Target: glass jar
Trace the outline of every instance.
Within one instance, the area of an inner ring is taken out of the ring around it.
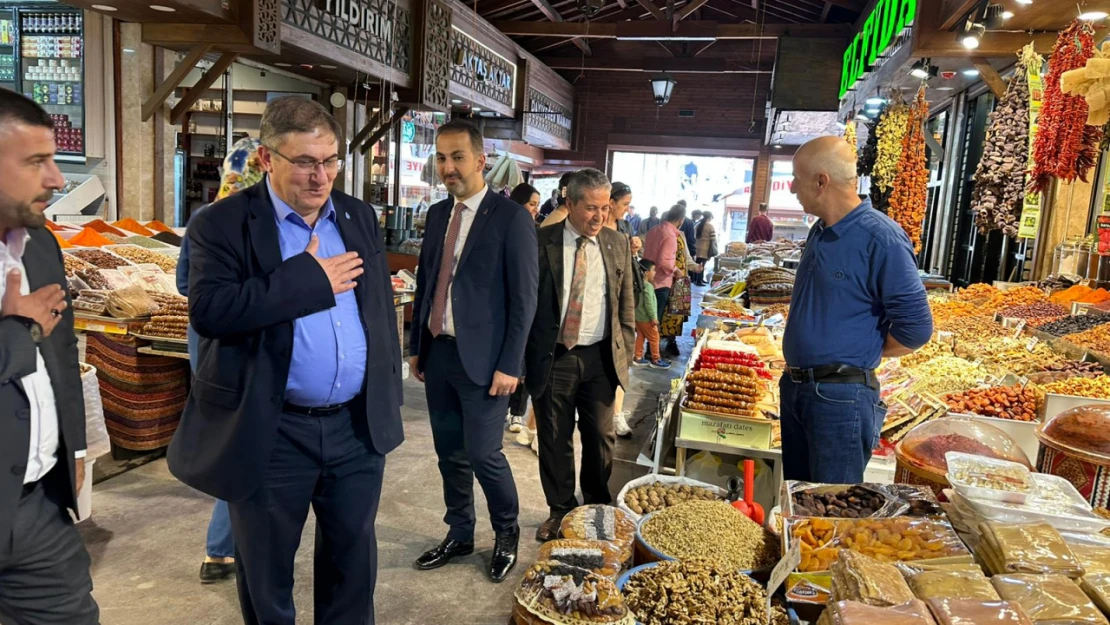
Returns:
[[[1054,254],[1054,269],[1053,273],[1056,275],[1077,275],[1078,261],[1077,257],[1078,253],[1077,242],[1069,239],[1061,242],[1057,247]]]

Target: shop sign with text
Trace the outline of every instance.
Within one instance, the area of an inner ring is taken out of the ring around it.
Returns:
[[[477,92],[509,107],[513,108],[517,66],[455,27],[453,41],[456,59],[461,57],[462,63],[453,65],[451,78],[453,82]]]
[[[410,68],[411,32],[411,15],[406,9],[388,0],[282,0],[282,21],[292,26],[399,71],[408,73]]]
[[[862,78],[872,69],[879,57],[892,48],[907,27],[911,26],[916,12],[917,0],[879,0],[860,30],[853,39],[844,54],[839,94],[841,98]]]

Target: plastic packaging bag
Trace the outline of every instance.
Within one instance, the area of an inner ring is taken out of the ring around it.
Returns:
[[[1110,574],[1110,548],[1103,546],[1099,546],[1077,543],[1068,541],[1068,545],[1072,552],[1076,557],[1080,565],[1084,571],[1084,576]]]
[[[542,544],[536,560],[544,560],[557,561],[569,565],[589,570],[601,576],[615,580],[623,567],[619,548],[614,543],[596,540],[557,539]]]
[[[1010,574],[992,577],[992,584],[1003,599],[1017,604],[1036,624],[1079,623],[1094,625],[1108,625],[1108,622],[1077,584],[1063,575],[1055,575]]]
[[[912,574],[908,579],[910,587],[917,598],[922,600],[945,599],[973,600],[982,601],[996,601],[1000,598],[988,579],[979,571],[952,571],[930,570]]]
[[[995,574],[1010,573],[1025,573],[1060,574],[1073,578],[1080,578],[1084,572],[1077,558],[1055,528],[1045,523],[1014,525],[987,522],[980,524],[981,542],[979,552]]]
[[[929,607],[939,625],[1026,625],[1034,625],[1028,616],[1016,605],[1003,601],[983,601],[960,599],[933,599],[927,602]]]
[[[87,453],[86,458],[94,459],[104,455],[111,451],[110,441],[106,427],[96,368],[81,362],[81,377],[86,419],[86,437]]]
[[[830,615],[828,625],[875,625],[880,623],[884,625],[936,625],[925,603],[918,600],[913,600],[905,604],[888,607],[875,607],[852,601],[843,601],[830,604],[826,611]]]
[[[1104,574],[1098,574],[1094,575],[1086,575],[1081,580],[1080,585],[1083,590],[1099,609],[1106,613],[1110,613],[1110,575]]]
[[[832,577],[832,601],[855,601],[869,605],[883,607],[902,604],[912,601],[914,596],[898,569],[891,565],[849,550],[841,550],[836,561],[832,563],[830,570]]]
[[[813,516],[824,517],[844,517],[843,510],[834,514],[828,509],[830,499],[850,504],[842,509],[853,509],[859,516],[854,518],[886,518],[898,516],[929,516],[943,514],[931,490],[917,486],[902,484],[865,483],[850,485],[824,484],[801,481],[786,481],[782,497],[787,517]]]
[[[723,500],[727,495],[727,491],[717,486],[685,477],[680,477],[651,474],[630,481],[623,487],[617,497],[618,507],[637,523],[643,515],[632,510],[627,499],[631,491],[643,486],[650,486],[657,483],[662,485],[705,489],[715,494],[718,498]]]
[[[630,562],[636,531],[636,524],[624,512],[612,506],[600,505],[586,505],[576,508],[565,516],[560,527],[563,538],[585,540],[598,540],[612,543],[620,550],[622,563]]]
[[[801,540],[801,557],[800,572],[826,571],[841,549],[845,548],[887,561],[906,561],[944,559],[949,562],[971,562],[971,556],[949,523],[939,518],[921,518],[898,517],[889,519],[845,519],[799,518],[788,521],[789,540]]]

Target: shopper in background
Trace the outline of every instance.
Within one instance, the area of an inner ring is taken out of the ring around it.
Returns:
[[[536,408],[540,453],[540,477],[551,515],[538,529],[536,538],[544,542],[557,537],[564,514],[576,507],[573,434],[576,419],[582,447],[580,484],[585,504],[610,504],[613,499],[608,487],[615,441],[613,410],[617,387],[627,387],[635,325],[631,261],[628,238],[604,226],[610,200],[610,185],[604,174],[595,169],[583,169],[572,178],[568,191],[569,215],[564,224],[542,228],[539,233],[540,256],[539,304],[528,340],[526,355],[527,384]]]
[[[77,513],[77,498],[85,482],[86,422],[72,310],[68,307],[66,278],[58,241],[45,227],[45,210],[55,191],[65,187],[65,179],[54,161],[56,148],[51,118],[42,108],[23,96],[0,88],[0,175],[0,456],[6,464],[0,484],[0,622],[23,625],[98,625],[99,609],[91,594],[90,557],[69,513]]]
[[[509,401],[509,432],[518,433],[517,442],[522,445],[531,447],[538,453],[535,436],[536,427],[534,410],[528,413],[529,398],[525,385],[521,382],[512,394]],[[522,183],[515,187],[510,195],[510,199],[524,207],[535,220],[538,211],[540,194],[530,184]],[[529,414],[528,422],[525,424],[524,414]]]
[[[640,227],[643,219],[637,214],[635,207],[630,205],[626,219],[628,223],[628,229],[626,233],[632,236],[638,235]]]
[[[712,223],[714,215],[709,211],[704,211],[701,218],[696,227],[697,242],[696,247],[696,263],[702,267],[697,273],[696,285],[707,286],[704,268],[707,262],[718,255],[718,247],[716,230]]]
[[[560,194],[556,208],[551,212],[545,216],[541,223],[542,226],[546,226],[561,222],[566,219],[568,211],[566,195],[570,181],[576,172],[567,172],[559,180]]]
[[[206,542],[206,555],[200,570],[200,579],[205,585],[227,579],[235,573],[234,542],[227,502],[216,499],[208,526]],[[261,181],[265,174],[258,153],[259,140],[245,137],[235,143],[223,163],[221,184],[216,201],[221,200]],[[190,249],[187,231],[183,238],[178,259],[176,278],[179,293],[188,298]],[[187,329],[190,369],[195,375],[199,348],[199,336],[190,324]],[[192,213],[191,218],[195,218],[209,206],[203,206]]]
[[[655,262],[647,260],[640,260],[638,264],[643,272],[644,282],[641,287],[642,291],[636,305],[636,325],[637,333],[634,354],[636,358],[633,362],[633,366],[649,366],[659,369],[669,369],[672,363],[661,358],[660,347],[658,306],[653,284],[656,274]],[[645,354],[644,347],[646,341],[650,350],[650,358],[640,356]]]
[[[746,238],[746,243],[750,244],[764,242],[773,240],[774,224],[767,215],[769,206],[765,203],[760,203],[758,210],[758,215],[751,220],[748,227]]]
[[[697,237],[696,232],[696,223],[701,220],[702,211],[698,210],[694,210],[690,217],[685,218],[680,228],[686,240],[687,248],[692,254],[695,249]]]
[[[661,220],[658,216],[658,209],[656,206],[652,206],[649,210],[649,217],[642,221],[637,231],[640,236],[644,236],[651,230],[660,224]]]
[[[559,203],[561,189],[563,188],[562,179],[560,181],[560,188],[552,190],[550,198],[544,202],[540,210],[539,219],[543,219],[558,207]]]
[[[882,357],[897,357],[911,353],[929,341],[932,331],[931,315],[911,243],[900,226],[857,196],[856,157],[842,138],[829,136],[812,140],[795,152],[792,190],[806,212],[819,220],[810,233],[797,273],[783,345],[787,368],[780,381],[783,461],[785,479],[830,483],[860,483],[887,413],[874,370]]]
[[[649,232],[644,245],[644,258],[656,264],[656,273],[654,284],[658,308],[658,317],[661,321],[660,335],[667,338],[666,351],[675,356],[679,355],[676,337],[682,333],[682,327],[690,311],[691,299],[688,271],[700,270],[689,256],[683,234],[679,228],[685,220],[685,209],[681,204],[677,204],[665,214],[663,224]]]
[[[538,256],[534,223],[520,205],[489,191],[482,176],[486,160],[480,131],[470,122],[456,120],[439,127],[436,138],[437,171],[452,197],[430,207],[420,258],[410,340],[410,369],[418,380],[424,381],[435,447],[443,483],[448,535],[440,544],[417,558],[417,569],[432,570],[473,552],[475,517],[473,487],[475,476],[485,493],[496,544],[487,573],[492,581],[501,583],[517,563],[519,499],[509,464],[502,451],[503,425],[509,399],[523,375],[524,348],[536,308]]]
[[[609,209],[604,226],[629,237],[633,231],[629,222],[625,218],[631,209],[632,194],[631,189],[626,183],[616,182],[611,184]],[[625,391],[623,387],[618,387],[616,391],[616,399],[614,403],[614,414],[613,418],[616,434],[621,437],[631,437],[632,431],[628,423],[630,412],[624,410]],[[638,303],[640,290],[643,284],[643,277],[635,257],[641,246],[637,237],[631,237],[628,242],[632,258],[632,263],[634,303]],[[637,239],[636,245],[632,244],[632,239]]]
[[[340,125],[319,103],[289,95],[269,102],[261,120],[259,157],[268,174],[263,182],[213,205],[190,223],[190,320],[200,337],[195,382],[168,453],[170,471],[189,486],[228,501],[236,547],[240,604],[246,624],[294,625],[294,561],[310,505],[316,514],[315,618],[318,623],[373,623],[377,559],[375,528],[386,454],[402,442],[400,356],[389,271],[376,215],[365,203],[332,189],[342,165],[339,154]]]

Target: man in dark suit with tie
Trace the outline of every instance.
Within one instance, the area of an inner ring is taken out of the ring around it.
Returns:
[[[85,415],[72,310],[68,307],[65,272],[58,243],[45,225],[44,212],[55,191],[66,183],[54,160],[55,148],[52,119],[34,102],[13,92],[0,89],[0,184],[0,459],[4,460],[0,472],[0,623],[26,625],[97,625],[100,613],[91,595],[90,558],[68,512],[77,512],[77,495],[83,484],[86,447]]]
[[[292,595],[294,559],[310,504],[316,515],[315,580],[315,622],[323,625],[372,624],[377,563],[374,525],[379,503],[386,454],[402,442],[400,352],[390,279],[376,216],[368,205],[331,188],[341,168],[338,124],[318,102],[285,96],[269,103],[261,121],[259,155],[268,174],[263,182],[213,205],[190,224],[190,321],[201,338],[194,385],[169,451],[169,468],[182,482],[229,503],[234,538],[241,609],[247,624],[295,625]]]
[[[487,189],[483,176],[486,159],[480,131],[471,123],[459,120],[440,126],[436,139],[437,173],[453,197],[430,207],[419,264],[410,343],[411,369],[424,382],[447,510],[444,520],[450,528],[446,540],[417,559],[416,567],[425,570],[441,567],[456,557],[472,554],[475,521],[473,485],[476,476],[485,494],[495,535],[495,547],[488,573],[493,582],[501,582],[515,565],[519,535],[517,490],[501,446],[508,401],[522,374],[524,348],[536,306],[537,256],[535,226],[528,212],[522,206]]]
[[[584,169],[572,175],[567,192],[568,215],[566,221],[539,229],[539,299],[526,350],[527,385],[536,409],[541,481],[551,514],[535,534],[542,543],[557,537],[562,518],[576,506],[573,433],[577,422],[582,444],[581,487],[585,504],[610,504],[613,498],[608,486],[616,437],[612,413],[618,385],[627,389],[635,336],[634,291],[629,237],[604,226],[608,216],[611,186],[604,174],[596,169]]]

